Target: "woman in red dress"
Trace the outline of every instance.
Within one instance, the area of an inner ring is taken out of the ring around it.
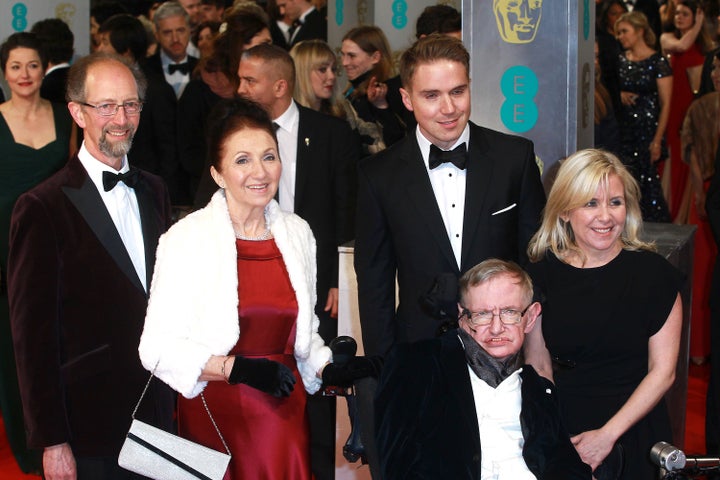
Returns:
[[[224,447],[203,405],[201,392],[233,455],[225,479],[310,479],[309,428],[305,406],[307,393],[315,393],[338,367],[331,364],[331,352],[317,332],[319,322],[315,315],[316,247],[310,227],[299,216],[281,211],[274,198],[282,170],[273,126],[266,112],[258,105],[243,99],[221,101],[210,116],[213,123],[208,131],[212,177],[220,187],[206,208],[191,214],[176,224],[160,239],[146,322],[139,349],[144,366],[183,395],[178,400],[179,435],[224,452]]]
[[[688,194],[689,168],[682,160],[680,133],[687,110],[694,98],[694,94],[699,88],[704,55],[711,43],[703,30],[704,14],[696,0],[680,0],[675,3],[674,30],[661,34],[660,41],[663,54],[669,57],[674,79],[670,105],[670,113],[666,133],[666,138],[670,151],[669,173],[665,168],[664,175],[670,174],[670,186],[667,198],[672,219],[677,223],[686,223],[688,214]]]

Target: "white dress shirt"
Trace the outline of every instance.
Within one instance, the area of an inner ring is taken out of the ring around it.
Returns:
[[[276,132],[280,157],[282,164],[282,170],[278,192],[278,199],[281,209],[288,212],[294,212],[295,192],[297,165],[297,153],[299,122],[299,109],[293,100],[287,110],[279,117],[273,120],[279,127]],[[306,143],[309,143],[309,139],[305,139]]]
[[[522,369],[518,369],[495,388],[491,387],[474,373],[468,365],[480,433],[481,455],[481,480],[532,480],[536,479],[525,463],[522,453],[524,442],[520,421],[522,394],[521,390],[522,382],[520,375]]]
[[[440,212],[459,268],[460,268],[461,260],[466,184],[466,170],[462,170],[450,163],[445,163],[431,170],[429,168],[429,154],[431,142],[425,138],[417,126],[416,131],[416,137]],[[469,150],[469,126],[467,126],[457,141],[450,150],[465,142]]]
[[[138,202],[134,189],[129,187],[123,182],[118,182],[114,188],[107,192],[104,189],[102,177],[104,170],[115,174],[129,172],[129,167],[127,156],[123,157],[121,169],[118,171],[96,159],[90,154],[83,143],[78,153],[78,158],[96,187],[129,255],[138,276],[147,293],[147,285],[145,255],[145,250]]]
[[[176,64],[188,62],[188,56],[186,55],[184,59],[179,62],[175,62],[161,50],[160,55],[163,73],[166,80],[172,87],[176,95],[179,99],[190,80],[190,73],[184,75],[181,71],[176,71],[172,74],[169,73],[168,68],[169,64]]]

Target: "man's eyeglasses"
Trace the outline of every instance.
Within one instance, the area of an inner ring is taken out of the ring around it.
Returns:
[[[502,323],[506,325],[517,325],[531,306],[529,305],[522,311],[507,308],[505,309],[500,309],[498,314],[491,310],[472,312],[464,307],[462,312],[460,318],[465,317],[472,327],[491,325],[494,316],[499,316]]]
[[[139,101],[128,101],[121,104],[111,103],[107,103],[96,105],[83,102],[78,102],[82,105],[89,107],[94,108],[99,115],[104,116],[112,116],[116,114],[121,106],[124,110],[126,115],[136,115],[140,113],[143,107],[143,102]]]

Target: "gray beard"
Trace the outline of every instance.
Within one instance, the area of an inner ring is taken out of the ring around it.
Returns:
[[[98,147],[103,154],[111,158],[123,158],[130,150],[134,136],[135,131],[133,129],[130,134],[128,139],[117,142],[109,142],[107,138],[107,132],[103,131],[99,141]]]

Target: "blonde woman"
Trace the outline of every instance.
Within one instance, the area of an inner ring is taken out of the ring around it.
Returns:
[[[577,152],[564,161],[549,195],[540,228],[530,242],[528,253],[531,262],[527,267],[535,286],[544,296],[542,325],[531,332],[526,340],[526,358],[539,372],[549,372],[551,359],[563,419],[581,459],[593,469],[595,478],[616,478],[624,480],[649,480],[657,478],[657,468],[651,463],[648,453],[655,443],[673,437],[663,397],[673,383],[679,347],[682,309],[679,291],[684,280],[681,274],[639,237],[642,227],[638,184],[616,156],[602,150],[589,149]]]

